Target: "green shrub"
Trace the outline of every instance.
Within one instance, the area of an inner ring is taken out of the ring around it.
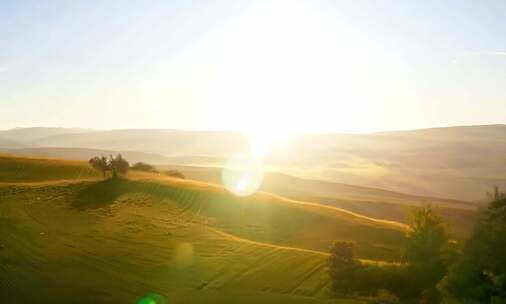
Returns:
[[[167,176],[176,178],[185,179],[185,177],[183,173],[178,170],[165,170],[167,171],[163,171],[163,174]]]
[[[131,169],[139,171],[153,172],[157,172],[156,171],[155,167],[149,164],[142,162],[136,162],[131,168]]]
[[[496,189],[493,199],[489,204],[487,209],[481,211],[477,222],[472,233],[471,237],[464,246],[461,259],[451,268],[447,277],[439,284],[439,288],[444,294],[445,301],[449,303],[453,300],[465,303],[506,303],[506,197]]]
[[[360,265],[359,261],[354,258],[354,245],[350,242],[334,242],[330,250],[330,255],[328,259],[328,271],[331,278],[334,291],[346,294],[356,290],[356,277]]]

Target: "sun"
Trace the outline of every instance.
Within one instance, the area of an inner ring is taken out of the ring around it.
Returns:
[[[199,47],[188,55],[188,60],[192,62],[189,70],[193,71],[192,86],[198,89],[195,96],[203,106],[204,125],[215,125],[217,129],[233,129],[251,134],[255,141],[268,142],[294,134],[337,131],[355,133],[370,129],[375,123],[377,109],[373,105],[378,99],[378,92],[383,90],[378,79],[371,80],[371,48],[363,43],[348,27],[342,27],[335,23],[335,18],[296,1],[282,1],[267,7],[261,6],[236,19],[226,29],[219,29],[204,39]]]

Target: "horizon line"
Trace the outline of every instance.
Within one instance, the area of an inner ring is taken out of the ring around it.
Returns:
[[[5,129],[0,129],[0,132],[5,132],[26,129],[59,129],[78,130],[94,132],[128,131],[136,131],[140,130],[149,131],[164,131],[194,132],[225,133],[235,133],[248,135],[247,131],[227,129],[196,129],[174,128],[156,128],[152,127],[126,128],[113,128],[107,129],[79,127],[46,126],[34,126],[30,127],[17,127]],[[294,134],[294,136],[313,135],[329,135],[333,134],[350,135],[367,135],[396,132],[404,132],[428,130],[441,129],[461,128],[478,127],[506,126],[506,123],[491,123],[489,124],[471,124],[455,125],[439,126],[418,128],[396,129],[388,129],[379,131],[365,132],[341,132],[337,131],[305,132]]]

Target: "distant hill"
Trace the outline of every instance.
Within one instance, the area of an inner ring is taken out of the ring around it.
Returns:
[[[22,143],[12,140],[4,138],[0,138],[0,149],[10,149],[21,148],[25,146]]]
[[[371,134],[310,134],[292,138],[273,146],[266,160],[266,164],[284,173],[309,179],[313,179],[385,189],[398,192],[434,197],[447,197],[460,200],[482,200],[487,192],[495,185],[506,188],[506,125],[486,125],[375,133]],[[142,129],[128,130],[92,131],[72,130],[68,132],[60,129],[51,131],[56,134],[40,132],[38,138],[31,129],[29,139],[22,142],[25,148],[44,148],[51,147],[82,148],[117,151],[136,151],[161,155],[165,157],[174,157],[166,164],[181,165],[219,165],[221,161],[234,154],[248,149],[249,143],[247,136],[235,132],[159,130]],[[0,144],[2,139],[13,139],[0,133]],[[22,136],[19,129],[17,140]]]
[[[17,128],[8,130],[0,131],[0,138],[13,140],[17,141],[30,143],[35,140],[52,136],[63,134],[77,134],[91,131],[90,129],[70,128],[57,128],[35,127],[30,128]]]
[[[75,134],[60,134],[37,139],[31,142],[33,146],[42,147],[68,147],[81,148],[83,147],[95,149],[139,151],[160,154],[167,156],[194,156],[221,157],[230,155],[232,153],[242,151],[248,147],[249,143],[248,138],[243,134],[231,132],[197,131],[161,130],[155,130],[134,129],[130,130],[97,131]]]

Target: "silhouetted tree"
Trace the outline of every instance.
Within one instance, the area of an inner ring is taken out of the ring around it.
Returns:
[[[450,269],[450,273],[441,283],[439,287],[445,295],[445,303],[506,303],[506,196],[499,192],[496,187],[493,195],[490,196],[492,200],[486,209],[480,211],[478,218],[470,238],[464,246],[461,259]]]
[[[119,174],[120,175],[126,175],[130,167],[129,163],[123,158],[121,154],[117,154],[116,158],[111,155],[110,156],[109,165],[112,172],[112,174],[113,178],[117,178]]]
[[[350,242],[342,242],[340,241],[333,244],[330,250],[330,255],[328,259],[328,271],[335,291],[347,293],[353,290],[353,286],[355,283],[355,275],[360,265],[359,261],[355,260],[354,255],[354,244]]]
[[[106,157],[102,156],[101,157],[95,156],[97,157],[94,157],[89,160],[89,164],[95,169],[101,172],[102,172],[103,177],[105,178],[106,173],[109,169],[110,171],[109,163]]]
[[[438,301],[433,299],[437,296],[436,284],[446,275],[448,266],[448,257],[451,256],[451,247],[449,243],[449,236],[440,216],[434,211],[430,205],[426,205],[413,211],[408,236],[406,250],[406,257],[408,264],[408,271],[412,280],[412,285],[419,296],[425,298],[427,302]]]

